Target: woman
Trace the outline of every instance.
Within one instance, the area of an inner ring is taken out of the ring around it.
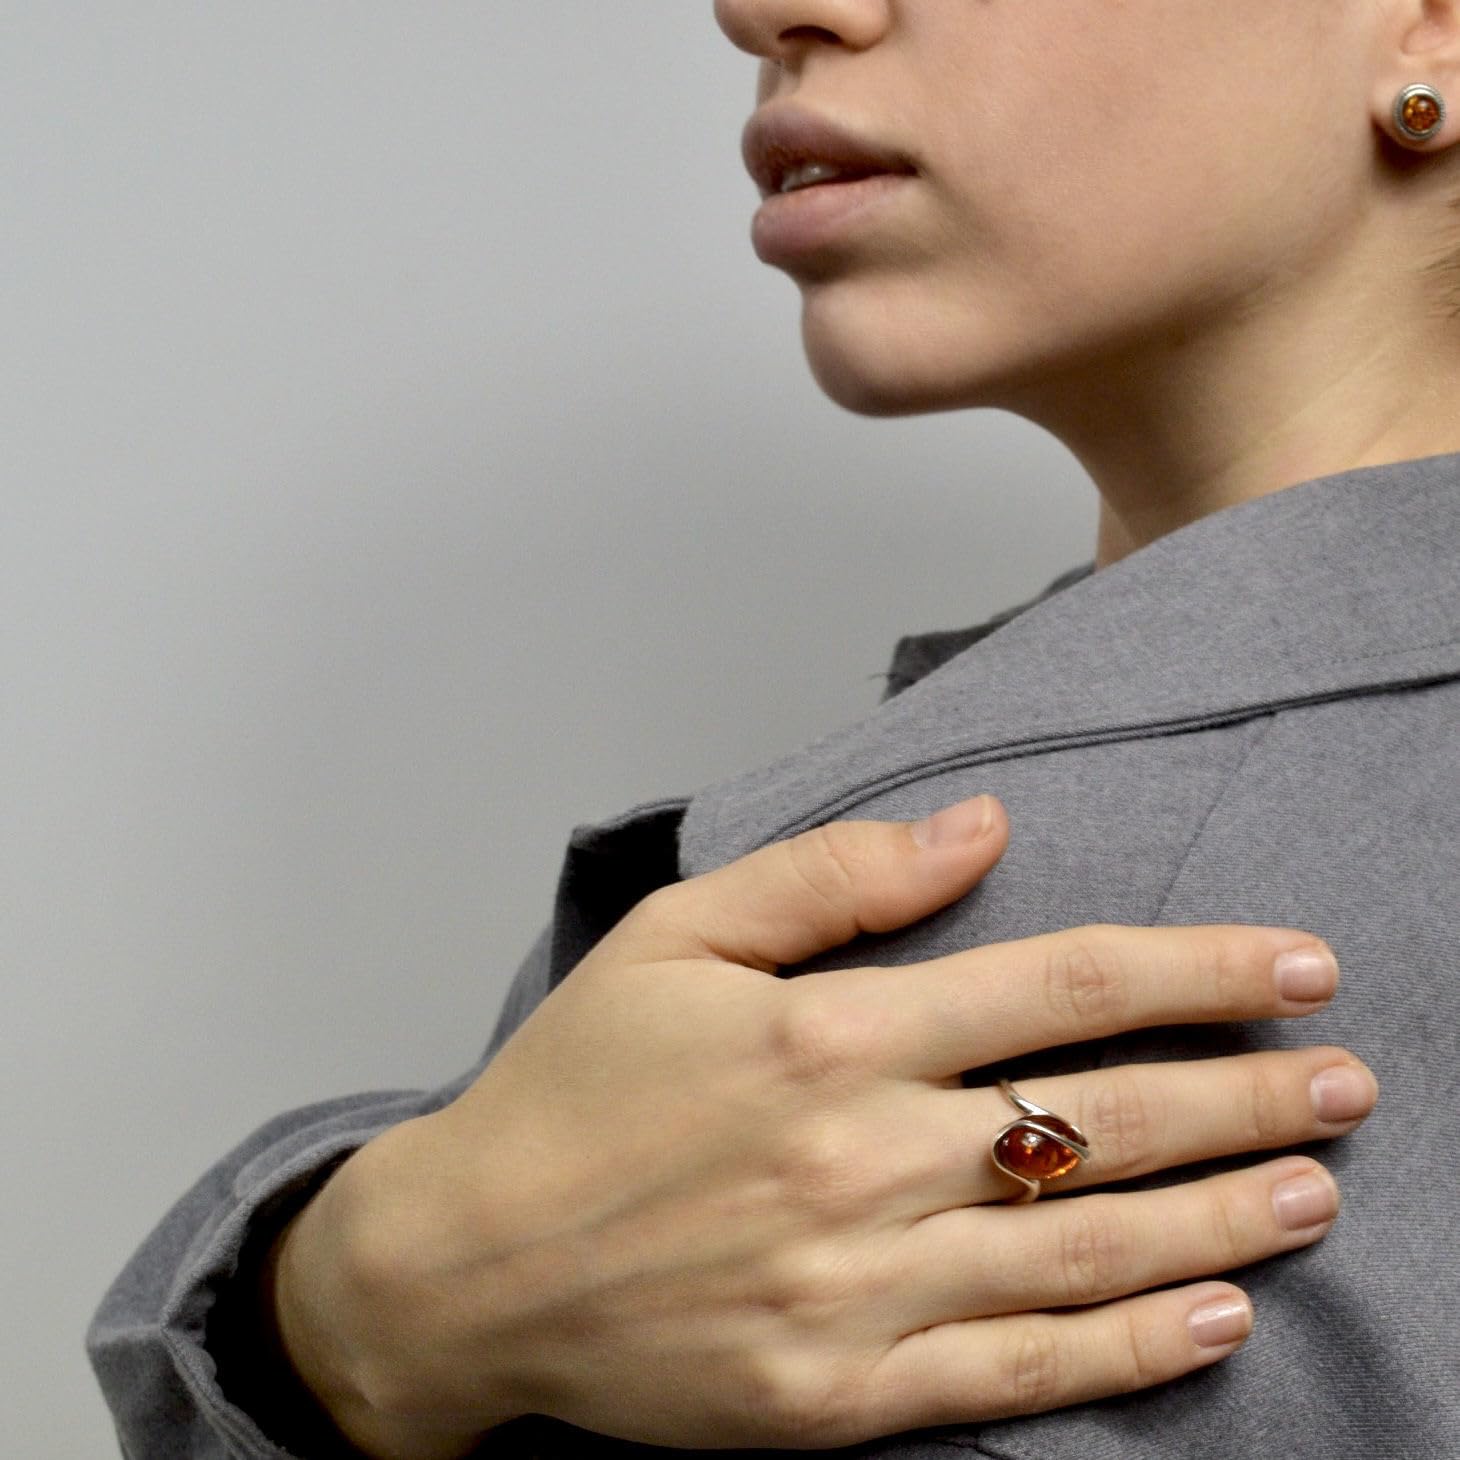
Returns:
[[[880,711],[762,772],[574,834],[553,922],[521,971],[483,1065],[432,1095],[357,1097],[279,1118],[224,1159],[181,1199],[109,1293],[89,1336],[94,1362],[133,1453],[358,1454],[403,1457],[862,1446],[858,1454],[1100,1457],[1460,1453],[1454,1355],[1453,1176],[1460,694],[1460,422],[1453,284],[1460,188],[1460,4],[1453,0],[987,3],[964,0],[717,0],[721,28],[763,63],[746,160],[767,196],[752,228],[757,253],[801,285],[806,353],[830,396],[867,415],[999,405],[1048,427],[1081,458],[1102,497],[1094,563],[982,630],[903,640]],[[1380,1068],[1391,1097],[1352,1140],[1293,1151],[1358,1129],[1377,1093],[1359,1054]]]

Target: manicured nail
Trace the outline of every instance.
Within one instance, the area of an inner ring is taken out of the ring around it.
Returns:
[[[915,823],[912,828],[912,834],[916,842],[924,848],[941,847],[976,841],[988,830],[993,820],[993,798],[986,794],[944,808],[933,815]]]
[[[1311,1080],[1310,1091],[1314,1113],[1319,1120],[1332,1123],[1354,1120],[1368,1114],[1376,1102],[1378,1091],[1377,1080],[1365,1066],[1349,1063],[1321,1071]]]
[[[1328,1221],[1338,1214],[1339,1202],[1336,1184],[1325,1174],[1314,1172],[1281,1182],[1273,1189],[1272,1202],[1279,1225],[1288,1231],[1297,1231]]]
[[[1331,954],[1323,950],[1304,948],[1283,953],[1275,960],[1274,971],[1278,992],[1285,999],[1297,1002],[1320,1002],[1331,998],[1337,986],[1338,970],[1336,962]]]
[[[1195,1308],[1188,1317],[1190,1333],[1198,1346],[1206,1348],[1224,1347],[1242,1341],[1251,1332],[1253,1321],[1252,1309],[1245,1299],[1225,1298]]]

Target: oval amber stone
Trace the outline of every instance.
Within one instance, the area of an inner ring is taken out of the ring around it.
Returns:
[[[1413,96],[1404,103],[1403,113],[1407,127],[1416,132],[1426,132],[1432,130],[1438,122],[1440,115],[1439,108],[1433,99],[1425,96]]]
[[[1036,1130],[1017,1127],[999,1138],[995,1146],[995,1154],[1005,1168],[1031,1180],[1050,1180],[1068,1174],[1080,1161],[1078,1153],[1062,1142],[1053,1139]],[[1041,1117],[1041,1123],[1054,1131],[1063,1131],[1077,1139],[1073,1130],[1064,1121]]]

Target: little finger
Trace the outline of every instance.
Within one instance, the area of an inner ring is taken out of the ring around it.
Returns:
[[[1044,1411],[1164,1383],[1229,1356],[1244,1342],[1252,1327],[1252,1308],[1242,1291],[1222,1282],[1146,1294],[1070,1313],[1023,1313],[990,1319],[948,1323],[909,1334],[889,1350],[858,1394],[872,1412],[858,1427],[871,1435],[927,1426],[981,1422]]]

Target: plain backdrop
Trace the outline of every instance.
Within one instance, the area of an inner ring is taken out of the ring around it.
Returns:
[[[351,1090],[440,1084],[469,1066],[487,1040],[509,977],[546,915],[568,831],[650,797],[688,792],[770,759],[874,707],[898,635],[975,623],[1093,554],[1095,495],[1063,447],[1022,420],[989,411],[880,422],[852,416],[818,393],[800,350],[796,286],[755,259],[747,235],[757,195],[738,158],[756,67],[717,31],[709,2],[251,0],[245,4],[0,2],[0,955],[3,972],[4,1453],[40,1460],[116,1455],[114,1433],[82,1352],[83,1331],[108,1282],[171,1202],[215,1158],[276,1111]]]

